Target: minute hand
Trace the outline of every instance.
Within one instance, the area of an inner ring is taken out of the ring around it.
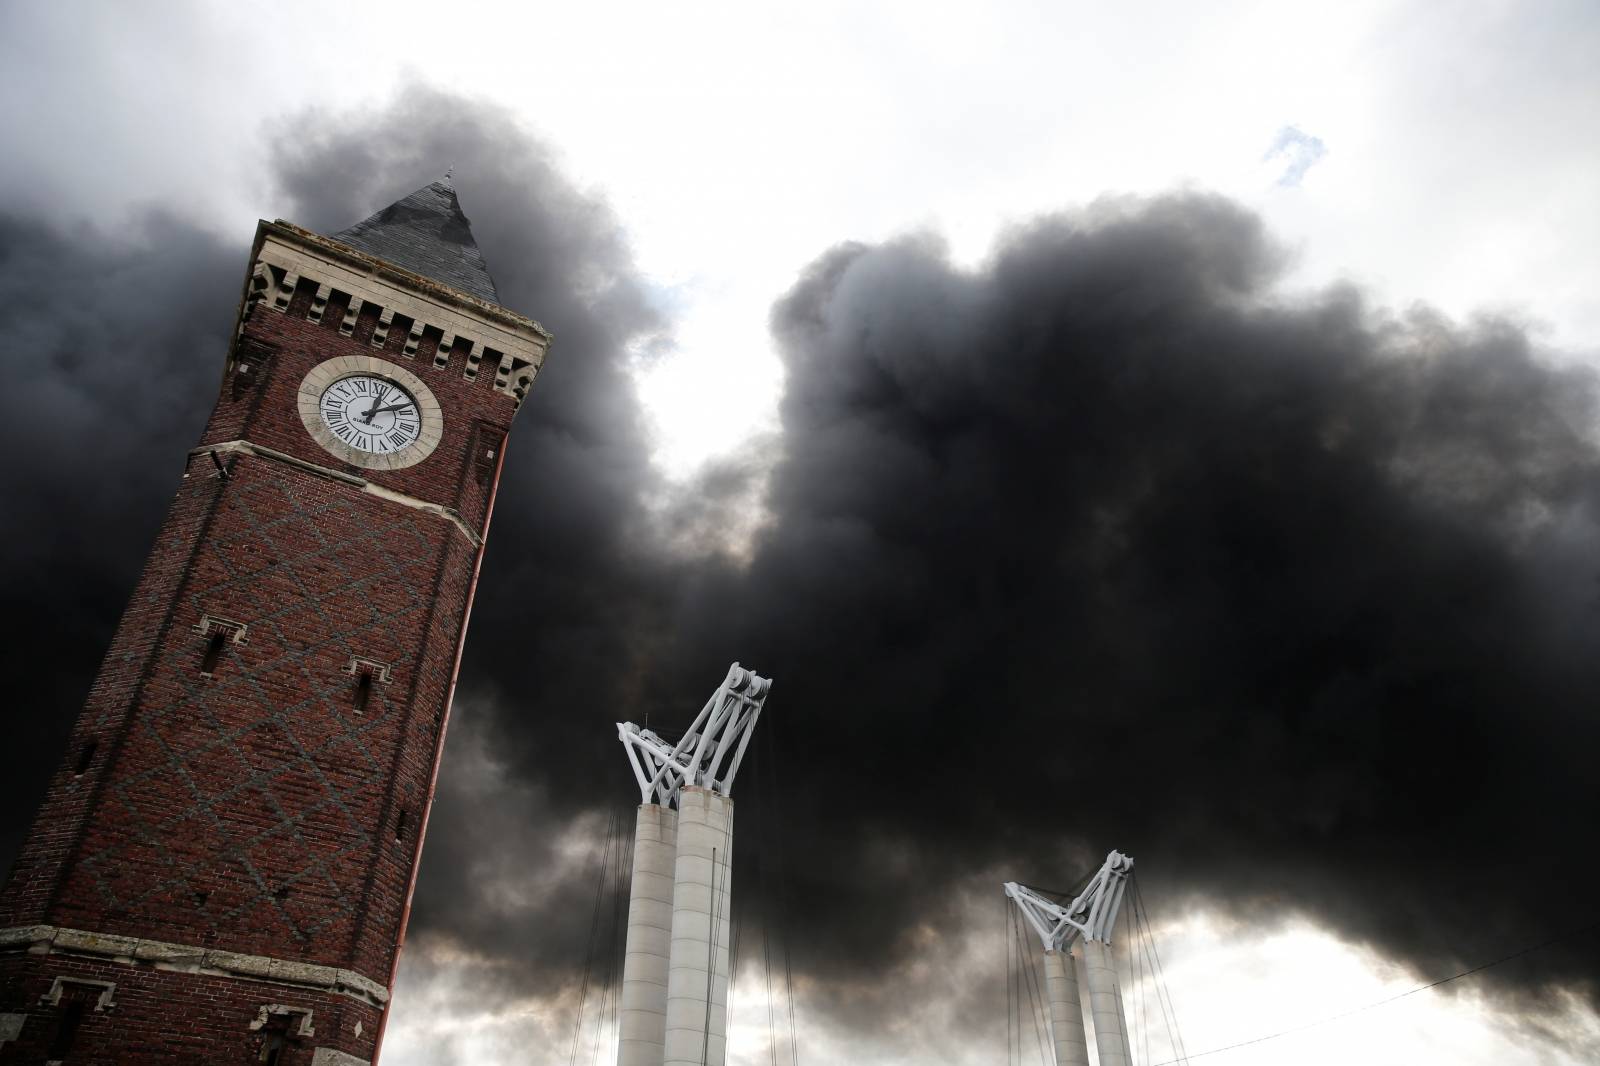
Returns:
[[[400,410],[412,406],[409,402],[402,402],[400,403],[379,407],[367,413],[366,420],[370,421],[371,417],[375,416],[376,414]]]

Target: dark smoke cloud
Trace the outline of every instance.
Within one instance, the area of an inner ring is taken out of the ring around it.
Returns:
[[[770,860],[783,827],[796,966],[835,1019],[862,1027],[895,1004],[875,977],[970,921],[975,870],[1051,885],[1075,880],[1111,845],[1135,853],[1152,898],[1225,907],[1255,923],[1298,912],[1431,975],[1517,947],[1589,917],[1596,863],[1580,838],[1600,813],[1587,764],[1598,737],[1595,374],[1548,364],[1514,324],[1383,312],[1346,288],[1291,302],[1273,295],[1283,260],[1252,215],[1196,195],[1104,204],[1013,230],[980,268],[957,269],[931,237],[833,249],[809,267],[772,314],[789,375],[763,530],[742,553],[723,553],[721,515],[759,483],[765,459],[710,471],[698,495],[651,513],[640,500],[659,496],[627,367],[664,330],[605,206],[570,186],[546,149],[493,107],[416,88],[371,112],[299,115],[273,142],[284,218],[332,232],[436,177],[449,164],[504,300],[556,332],[551,360],[519,417],[483,575],[411,936],[413,958],[472,957],[465,999],[566,995],[583,960],[593,839],[634,794],[611,722],[684,723],[734,657],[778,679],[753,761],[741,782],[741,858]],[[153,216],[133,239],[0,225],[0,324],[9,340],[0,425],[9,454],[0,577],[11,642],[3,646],[22,740],[5,750],[7,855],[24,830],[211,399],[246,253],[173,218]],[[1536,997],[1550,981],[1595,994],[1592,940],[1501,971],[1501,989]]]
[[[1518,327],[1490,319],[1458,326],[1422,309],[1394,317],[1337,288],[1296,303],[1272,295],[1283,260],[1252,215],[1216,198],[1179,196],[1099,205],[1012,231],[982,268],[958,271],[931,239],[838,248],[816,261],[772,315],[789,374],[782,414],[784,457],[771,482],[772,527],[699,630],[742,629],[744,653],[781,679],[774,696],[797,777],[795,831],[812,857],[799,891],[817,971],[848,974],[891,958],[966,872],[1000,866],[1042,884],[1069,884],[1110,845],[1134,852],[1158,893],[1204,898],[1257,921],[1291,908],[1434,976],[1591,919],[1595,859],[1571,834],[1600,814],[1588,764],[1600,734],[1592,708],[1600,633],[1595,372],[1545,363]],[[1524,987],[1594,980],[1592,941],[1503,972]]]
[[[0,755],[0,794],[10,815],[0,822],[0,854],[7,865],[19,847],[106,646],[215,395],[226,336],[241,284],[241,251],[174,215],[145,213],[125,233],[111,234],[88,228],[63,233],[0,213],[0,333],[4,334],[5,389],[0,390],[0,445],[8,459],[0,468],[0,595],[7,637],[0,644],[0,664],[10,688],[8,720],[11,741]]]

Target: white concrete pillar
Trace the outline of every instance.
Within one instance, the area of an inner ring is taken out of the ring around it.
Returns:
[[[669,962],[676,863],[678,812],[655,804],[642,804],[638,809],[634,847],[625,955],[620,1002],[618,1066],[662,1066],[664,1059]]]
[[[1081,943],[1090,1003],[1090,1011],[1100,1066],[1132,1066],[1132,1057],[1128,1039],[1122,999],[1110,945],[1104,942],[1084,939]]]
[[[665,1066],[725,1066],[730,927],[732,801],[721,794],[686,785],[680,793],[666,1017]]]
[[[1055,951],[1046,951],[1044,957],[1045,993],[1048,1009],[1056,1066],[1089,1066],[1088,1048],[1081,1010],[1077,978],[1070,955]]]

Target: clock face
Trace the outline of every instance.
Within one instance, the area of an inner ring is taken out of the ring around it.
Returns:
[[[428,459],[443,438],[447,424],[439,400],[425,381],[407,368],[374,355],[334,356],[309,369],[297,390],[296,407],[306,431],[321,448],[347,464],[369,470],[394,471],[414,466]]]
[[[376,375],[357,373],[340,378],[326,387],[317,401],[322,420],[335,437],[352,448],[375,455],[388,455],[408,447],[417,441],[422,431],[422,419],[416,399],[396,382]]]

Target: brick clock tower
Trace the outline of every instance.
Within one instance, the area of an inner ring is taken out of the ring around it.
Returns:
[[[409,908],[467,622],[510,425],[551,341],[539,323],[503,308],[452,187],[435,182],[330,239],[280,221],[259,224],[219,398],[93,686],[0,902],[0,1063],[366,1065],[378,1052]]]

